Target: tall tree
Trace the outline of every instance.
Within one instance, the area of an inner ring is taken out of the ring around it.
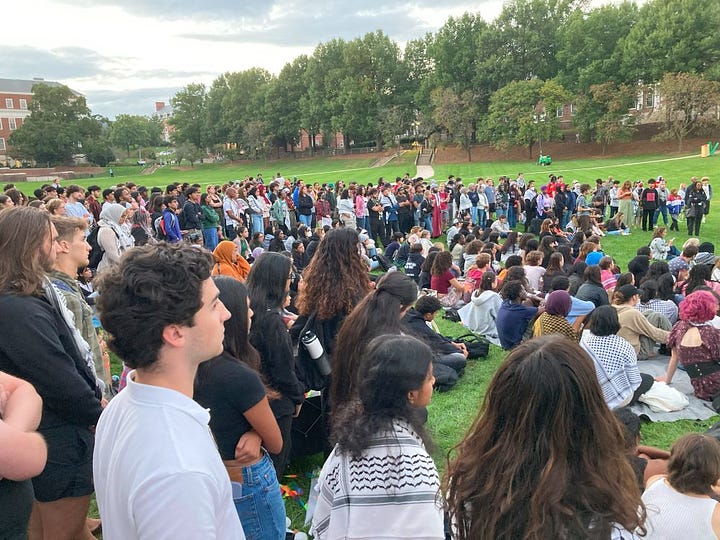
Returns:
[[[126,149],[127,155],[129,157],[131,147],[138,146],[150,146],[158,143],[160,139],[160,135],[162,131],[162,126],[158,118],[150,118],[143,116],[123,114],[117,116],[111,126],[110,135],[110,140],[114,145],[122,147]]]
[[[193,83],[188,85],[177,93],[170,101],[173,108],[173,115],[168,122],[175,127],[172,137],[176,144],[188,142],[198,148],[202,148],[205,142],[204,133],[206,110],[206,88],[204,84]]]
[[[223,104],[227,98],[229,91],[229,85],[226,73],[221,75],[214,80],[207,94],[203,132],[206,138],[206,142],[211,145],[223,145],[224,143],[233,142],[230,137],[228,126],[225,123]]]
[[[491,99],[487,118],[482,127],[482,137],[496,147],[503,149],[513,145],[528,146],[530,158],[533,158],[533,147],[539,141],[549,141],[559,138],[559,122],[555,114],[556,109],[565,103],[569,96],[563,87],[556,80],[544,81],[534,79],[512,82],[495,92]]]
[[[267,91],[265,113],[268,129],[278,146],[290,145],[293,151],[298,142],[302,123],[302,114],[299,102],[305,93],[304,76],[307,69],[308,59],[307,55],[301,55],[284,66],[277,78],[271,82]]]
[[[577,111],[573,121],[583,139],[592,140],[600,144],[604,154],[609,143],[630,141],[636,130],[634,117],[628,112],[634,102],[636,94],[635,88],[627,85],[618,85],[613,82],[609,81],[604,83],[591,86],[587,94],[580,94],[575,101]]]
[[[684,140],[689,134],[720,125],[717,118],[717,107],[720,107],[720,83],[708,80],[701,76],[689,73],[666,73],[659,85],[664,116],[663,130],[658,137],[662,139],[674,139],[678,141],[678,150],[681,151]]]
[[[469,90],[465,90],[462,94],[458,95],[451,88],[437,88],[431,93],[434,107],[433,118],[435,122],[445,128],[452,140],[465,150],[468,160],[471,161],[471,146],[478,112],[473,93]]]
[[[658,82],[665,73],[682,71],[701,73],[710,71],[713,78],[720,77],[720,14],[720,3],[715,0],[650,0],[640,8],[638,21],[618,46],[616,54],[621,55],[620,69],[626,83],[635,83],[639,80],[649,83]]]
[[[503,86],[513,81],[535,78],[548,79],[555,77],[558,72],[557,54],[558,46],[558,33],[568,16],[581,1],[577,0],[512,0],[504,4],[501,12],[488,31],[482,33],[480,40],[481,57],[477,64],[477,78],[493,90]]]
[[[272,78],[271,74],[266,70],[261,68],[252,68],[244,71],[225,74],[228,85],[228,90],[222,102],[223,125],[226,126],[230,140],[234,142],[242,142],[244,135],[244,129],[250,122],[262,120],[265,114],[265,101],[268,88]]]
[[[101,126],[97,119],[91,116],[84,97],[74,93],[66,86],[51,86],[44,84],[37,84],[32,87],[33,99],[29,107],[31,114],[11,136],[8,141],[14,154],[20,157],[33,160],[39,163],[47,164],[70,163],[73,155],[79,152],[86,140],[101,133]]]
[[[620,4],[608,4],[594,9],[587,13],[580,9],[575,9],[561,28],[558,35],[559,45],[557,56],[560,82],[567,88],[576,91],[588,91],[591,85],[618,80],[619,66],[619,58],[614,53],[619,41],[628,34],[638,19],[638,5],[626,0]]]

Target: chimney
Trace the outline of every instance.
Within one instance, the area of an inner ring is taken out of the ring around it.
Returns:
[[[156,101],[155,103],[156,113],[165,107],[165,102],[160,101]]]

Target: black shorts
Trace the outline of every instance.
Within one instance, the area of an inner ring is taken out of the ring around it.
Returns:
[[[66,425],[42,430],[41,433],[45,439],[48,447],[48,458],[46,466],[42,473],[32,480],[35,493],[35,497],[38,502],[51,502],[69,497],[78,497],[92,494],[94,490],[93,481],[92,460],[94,445],[94,435],[88,428],[72,425]]]

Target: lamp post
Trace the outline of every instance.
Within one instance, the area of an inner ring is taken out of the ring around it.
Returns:
[[[533,123],[538,126],[538,134],[539,152],[542,156],[542,135],[543,127],[542,127],[545,122],[546,118],[546,113],[543,111],[537,111],[533,116]]]

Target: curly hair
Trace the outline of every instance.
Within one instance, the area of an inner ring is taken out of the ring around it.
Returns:
[[[685,321],[697,323],[703,323],[713,319],[717,312],[718,308],[718,303],[716,297],[710,291],[698,290],[688,295],[680,305],[679,314],[681,319]]]
[[[328,320],[336,316],[349,314],[355,306],[371,289],[367,268],[362,260],[358,250],[359,238],[357,232],[349,228],[342,228],[329,231],[318,245],[317,250],[303,273],[303,285],[299,289],[295,303],[300,315],[308,316],[315,312],[320,320]]]
[[[579,345],[557,335],[548,335],[522,343],[509,354],[496,373],[485,396],[480,412],[467,434],[455,449],[456,457],[449,461],[443,483],[450,520],[456,524],[458,540],[480,540],[502,538],[541,540],[552,538],[579,538],[608,539],[615,523],[629,531],[644,528],[645,512],[633,471],[625,456],[623,428],[605,404],[592,362]]]
[[[190,327],[194,325],[194,316],[202,306],[202,283],[210,278],[213,261],[212,254],[185,244],[173,245],[162,242],[156,245],[136,247],[126,252],[119,264],[100,274],[96,286],[99,293],[97,304],[103,328],[109,333],[108,346],[131,368],[150,369],[156,362],[163,343],[163,331],[166,326],[176,324]]]

